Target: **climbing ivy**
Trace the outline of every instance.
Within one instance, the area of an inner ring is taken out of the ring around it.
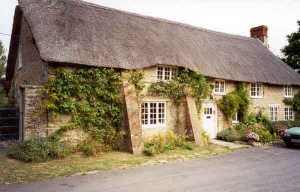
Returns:
[[[134,86],[137,94],[139,96],[142,90],[144,89],[145,85],[143,81],[142,81],[144,77],[144,75],[142,71],[132,70],[129,73],[129,77],[128,82]]]
[[[120,98],[121,82],[120,73],[112,69],[104,68],[77,69],[73,70],[62,68],[58,68],[53,71],[53,75],[45,86],[43,91],[45,95],[44,101],[44,105],[47,110],[52,113],[67,114],[71,115],[72,119],[72,127],[81,128],[90,133],[92,137],[106,144],[113,144],[115,140],[120,132],[122,113],[122,99]]]
[[[293,107],[293,108],[296,112],[300,112],[300,92],[299,92],[295,94],[293,98],[286,98],[282,101],[287,105],[289,105]]]
[[[239,83],[237,86],[235,91],[231,92],[224,96],[223,97],[223,98],[219,100],[218,105],[218,106],[220,109],[224,114],[226,118],[226,119],[230,120],[234,115],[236,113],[237,113],[243,123],[246,119],[248,114],[248,112],[250,101],[245,85],[243,83]]]
[[[177,73],[177,74],[172,80],[168,81],[161,81],[154,83],[152,83],[148,89],[148,93],[152,95],[157,95],[169,98],[173,100],[175,104],[179,104],[182,97],[187,96],[191,96],[195,98],[197,104],[197,108],[200,109],[201,107],[201,103],[202,99],[206,98],[210,95],[211,89],[211,88],[205,77],[199,73],[186,69],[180,68]]]

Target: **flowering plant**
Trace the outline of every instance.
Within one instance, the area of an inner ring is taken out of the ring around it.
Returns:
[[[247,132],[246,138],[248,142],[258,142],[260,140],[259,135],[254,132],[249,132],[248,134]]]

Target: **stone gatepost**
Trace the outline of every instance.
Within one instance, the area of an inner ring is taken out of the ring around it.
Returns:
[[[142,131],[141,127],[140,116],[140,112],[138,98],[136,91],[134,86],[129,84],[127,78],[128,80],[128,74],[125,72],[122,73],[123,89],[124,96],[125,100],[126,108],[127,115],[126,113],[126,118],[128,122],[126,123],[128,127],[130,139],[130,149],[133,154],[138,154],[142,153],[143,149]]]
[[[46,137],[47,135],[47,115],[42,109],[42,105],[41,88],[40,86],[36,86],[26,85],[27,86],[22,86],[21,92],[21,98],[19,103],[20,113],[20,138],[21,140],[25,140],[36,137]]]

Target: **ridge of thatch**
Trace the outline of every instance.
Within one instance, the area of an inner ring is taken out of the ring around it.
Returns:
[[[108,67],[126,69],[144,68],[160,64],[179,66],[198,71],[206,76],[236,81],[257,82],[276,84],[300,85],[300,76],[273,54],[256,39],[217,32],[189,25],[127,12],[92,4],[78,0],[20,0],[20,6],[25,18],[29,24],[42,59],[48,62],[68,63],[101,67]]]

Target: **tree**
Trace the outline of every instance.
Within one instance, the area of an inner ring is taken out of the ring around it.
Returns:
[[[0,41],[0,80],[3,75],[4,75],[5,71],[6,57],[5,53],[5,49],[3,45],[2,41]]]
[[[2,41],[0,41],[0,79],[2,78],[5,72],[5,68],[6,60],[5,49],[3,45]],[[0,107],[6,106],[7,104],[7,100],[5,92],[2,85],[0,83]]]
[[[285,56],[281,59],[290,66],[295,69],[300,69],[300,20],[296,22],[299,24],[299,28],[297,32],[292,33],[289,35],[287,35],[288,43],[288,45],[283,48],[282,51],[284,55]]]

